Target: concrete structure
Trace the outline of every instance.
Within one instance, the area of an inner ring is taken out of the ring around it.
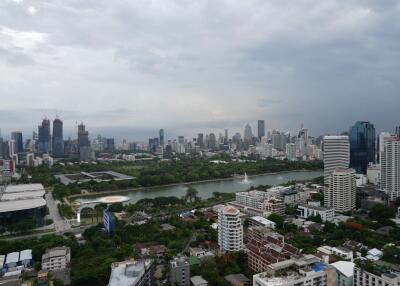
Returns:
[[[116,262],[111,265],[111,273],[109,282],[108,286],[149,286],[153,285],[154,265],[152,260],[129,260],[121,262]]]
[[[226,281],[227,281],[233,286],[247,286],[250,281],[247,277],[242,274],[231,274],[224,277]]]
[[[386,286],[396,286],[400,285],[400,274],[398,273],[393,272],[377,273],[379,272],[373,273],[369,272],[364,269],[360,267],[356,266],[354,269],[353,285],[356,286],[375,286],[379,285]]]
[[[51,271],[64,269],[68,267],[70,263],[71,259],[71,251],[69,247],[62,246],[64,247],[57,247],[50,249],[47,250],[45,254],[43,254],[42,259],[42,269],[45,270]]]
[[[218,217],[218,243],[221,250],[230,251],[240,251],[243,247],[243,227],[241,219],[239,210],[231,206],[227,206],[219,210]]]
[[[328,279],[328,286],[352,286],[353,284],[353,276],[354,268],[355,264],[353,262],[343,261],[338,261],[331,264],[329,265],[332,267],[336,270],[336,277],[331,278],[333,279]],[[334,281],[329,281],[332,280]],[[329,283],[332,282],[334,283]]]
[[[368,166],[367,171],[367,182],[376,186],[380,185],[381,172],[381,168],[380,164],[374,165],[375,164]]]
[[[177,256],[179,257],[174,257],[174,259],[170,261],[170,283],[171,285],[175,285],[177,284],[181,286],[190,286],[190,265],[189,258],[185,256]]]
[[[350,161],[350,147],[349,140],[348,136],[325,136],[323,140],[323,146],[324,168],[324,179],[326,186],[329,182],[330,176],[333,171],[338,168],[348,168]]]
[[[263,207],[262,209],[268,212],[275,213],[279,215],[284,215],[285,211],[285,205],[283,200],[278,199],[274,198],[270,198],[270,199],[264,201],[263,203]]]
[[[380,250],[376,248],[374,248],[369,250],[368,249],[367,255],[366,257],[370,260],[376,261],[380,259],[381,259],[382,255],[383,257],[383,252]]]
[[[120,173],[112,171],[102,171],[100,172],[82,172],[78,173],[68,174],[55,175],[56,178],[59,179],[62,184],[67,185],[72,183],[76,183],[80,184],[80,183],[92,181],[101,182],[113,180],[115,181],[130,180],[134,179],[134,177],[130,176]]]
[[[191,281],[191,285],[194,286],[207,286],[208,284],[208,282],[201,276],[194,276],[189,280]]]
[[[326,208],[324,207],[309,204],[305,205],[299,205],[297,211],[297,215],[302,218],[307,219],[311,216],[315,216],[314,217],[319,215],[321,217],[322,221],[329,221],[329,222],[333,220],[335,215],[335,211],[334,208]]]
[[[267,270],[268,265],[289,259],[290,257],[299,253],[299,250],[291,245],[285,242],[284,236],[274,232],[267,228],[263,227],[250,227],[247,234],[248,243],[245,245],[248,250],[248,265],[251,270],[255,272],[263,272]]]
[[[388,193],[389,201],[395,201],[400,195],[400,137],[395,137],[385,137],[383,140],[383,151],[381,154],[381,189]]]
[[[344,168],[338,168],[330,175],[329,184],[329,188],[326,190],[324,198],[325,206],[330,208],[334,208],[338,212],[345,212],[353,210],[356,206],[356,175],[354,169]]]
[[[269,265],[267,272],[257,274],[253,276],[253,285],[256,286],[327,286],[327,265],[321,263],[319,259],[312,255],[305,255],[301,256],[294,256],[290,259]]]
[[[46,202],[44,198],[45,192],[43,185],[39,184],[22,184],[20,185],[8,185],[3,191],[0,187],[0,224],[2,220],[6,220],[10,223],[10,220],[16,220],[28,217],[33,217],[37,218],[45,216],[45,210]]]
[[[269,228],[274,229],[275,229],[276,223],[272,221],[260,216],[254,216],[250,218],[249,219],[249,226],[260,226]]]

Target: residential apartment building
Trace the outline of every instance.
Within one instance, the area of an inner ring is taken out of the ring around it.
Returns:
[[[270,198],[270,199],[264,201],[263,204],[263,210],[267,211],[268,212],[275,213],[279,215],[284,215],[285,211],[285,204],[283,200],[278,199],[274,198]]]
[[[324,198],[325,204],[326,207],[333,208],[338,212],[345,212],[353,210],[356,206],[356,175],[354,169],[346,168],[338,168],[330,175],[329,184],[329,188],[326,190]]]
[[[240,217],[240,213],[238,209],[232,206],[227,206],[220,209],[218,215],[218,243],[221,250],[230,251],[240,251],[243,247],[243,227],[242,222]]]
[[[258,273],[263,272],[267,270],[268,265],[289,259],[293,255],[299,254],[299,250],[291,245],[286,243],[283,236],[266,228],[260,227],[250,227],[248,233],[248,242],[246,246],[248,250],[248,265],[251,270]]]
[[[108,286],[150,286],[154,285],[154,264],[152,260],[126,260],[128,261],[118,262],[112,263],[111,268],[111,273],[109,282]]]
[[[190,265],[188,257],[184,256],[177,256],[179,257],[174,257],[174,259],[170,261],[170,285],[190,286]]]
[[[327,277],[329,271],[334,272],[334,270],[321,263],[317,257],[313,255],[298,255],[286,260],[271,264],[265,272],[257,274],[253,276],[253,285],[258,286],[327,286]]]
[[[383,137],[383,151],[380,156],[381,160],[381,189],[388,193],[389,201],[396,201],[397,197],[400,197],[400,137],[390,136],[392,137]]]
[[[314,217],[319,215],[321,217],[322,221],[330,221],[334,220],[335,212],[334,208],[327,208],[315,205],[307,204],[308,205],[302,204],[304,205],[299,205],[297,209],[297,215],[302,218],[307,219],[310,217]]]
[[[391,272],[381,273],[372,273],[365,270],[360,267],[355,266],[357,267],[354,267],[353,282],[353,286],[396,286],[400,285],[400,274],[398,273]]]

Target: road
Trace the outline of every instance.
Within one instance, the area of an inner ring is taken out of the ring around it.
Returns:
[[[60,216],[57,205],[57,201],[55,201],[50,191],[45,196],[46,201],[48,209],[49,209],[49,215],[54,222],[55,230],[56,233],[61,232],[66,232],[70,230],[71,228],[70,223],[65,219]]]
[[[3,240],[19,240],[35,238],[39,238],[46,235],[62,235],[65,233],[72,233],[76,235],[79,234],[83,233],[86,229],[91,227],[94,225],[88,225],[86,226],[82,226],[74,228],[72,228],[66,231],[56,232],[55,231],[49,232],[40,233],[24,235],[20,236],[0,237],[0,241]]]

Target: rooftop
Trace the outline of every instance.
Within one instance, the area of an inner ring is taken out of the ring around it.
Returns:
[[[337,269],[340,272],[347,277],[349,277],[353,276],[354,266],[356,265],[352,262],[344,261],[338,261],[331,264],[330,265]]]
[[[46,201],[42,198],[36,198],[34,199],[25,200],[5,201],[0,201],[0,213],[1,213],[24,210],[32,209],[42,207],[46,205]]]
[[[149,260],[127,260],[129,261],[117,262],[112,264],[111,269],[111,274],[108,286],[118,286],[135,285],[141,278],[145,273],[147,268],[152,262]]]
[[[236,208],[232,206],[227,206],[223,208],[223,213],[233,215],[235,215],[239,213],[239,210]]]
[[[18,185],[8,185],[5,190],[4,192],[7,193],[23,192],[38,191],[44,191],[44,188],[42,184],[22,184]]]
[[[200,285],[207,284],[207,281],[201,276],[192,276],[190,280],[193,285],[194,286]]]

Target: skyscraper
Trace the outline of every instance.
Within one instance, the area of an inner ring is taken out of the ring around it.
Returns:
[[[159,142],[161,147],[164,148],[165,144],[164,133],[164,129],[160,129],[159,132]]]
[[[239,210],[234,207],[230,206],[225,207],[220,209],[218,215],[218,243],[221,250],[228,251],[238,251],[243,249],[243,226],[241,222],[240,214]]]
[[[18,153],[22,153],[24,150],[23,143],[23,139],[22,132],[18,131],[15,131],[11,133],[11,139],[14,140],[15,144],[15,152]]]
[[[213,149],[211,150],[215,150],[217,146],[217,142],[216,137],[214,133],[210,133],[209,136],[208,144],[208,148]]]
[[[253,144],[253,135],[251,127],[249,124],[246,124],[244,131],[244,137],[243,139],[245,148],[247,149],[249,146]]]
[[[369,122],[362,121],[358,121],[350,130],[349,134],[350,138],[350,166],[358,173],[366,174],[367,167],[370,162],[375,163],[376,159],[375,157],[376,151],[376,143],[375,130],[374,125]]]
[[[324,181],[326,185],[329,184],[329,179],[330,175],[335,169],[340,168],[349,168],[349,156],[350,158],[349,149],[350,149],[348,136],[325,136],[323,142],[324,171]]]
[[[326,207],[333,208],[339,212],[345,212],[353,210],[356,206],[356,179],[355,170],[351,168],[336,168],[331,174],[329,178],[329,187],[326,191],[324,195],[324,203]]]
[[[51,149],[51,143],[50,124],[50,120],[46,118],[44,118],[40,126],[38,126],[38,152],[41,154],[45,153],[49,153]]]
[[[79,126],[78,124],[78,146],[79,148],[84,147],[89,147],[90,145],[89,137],[88,135],[88,131],[85,130],[85,126],[82,122]]]
[[[197,142],[199,146],[199,147],[203,149],[204,147],[204,137],[203,133],[198,133]]]
[[[63,123],[59,118],[55,118],[53,122],[53,126],[52,149],[52,153],[54,157],[62,157],[64,154],[64,149],[63,130]]]
[[[400,137],[400,126],[396,126],[395,133],[397,137]]]
[[[262,137],[265,136],[265,121],[263,120],[258,120],[258,125],[257,123],[258,131],[258,138],[261,140]]]
[[[390,201],[395,201],[400,195],[400,138],[396,136],[392,136],[383,138],[383,151],[381,155],[381,189],[387,192]]]

